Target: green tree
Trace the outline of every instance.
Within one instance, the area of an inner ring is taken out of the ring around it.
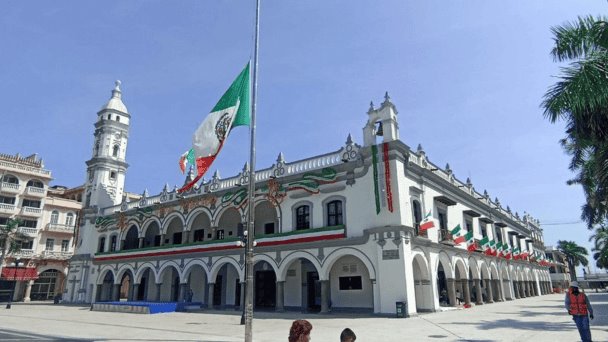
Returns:
[[[594,246],[591,251],[594,252],[593,257],[596,262],[596,267],[603,269],[608,269],[608,227],[604,226],[600,226],[596,228],[595,233],[591,236],[589,240],[594,242]]]
[[[571,274],[571,278],[573,281],[577,279],[575,267],[581,265],[586,266],[588,265],[588,261],[587,257],[588,253],[587,249],[578,245],[573,241],[558,240],[557,245],[557,249],[563,253],[566,257]]]
[[[583,206],[581,215],[590,229],[607,221],[608,205],[607,201],[608,195],[608,23],[606,17],[579,17],[576,21],[552,28],[555,44],[551,53],[557,62],[568,62],[567,66],[563,67],[558,82],[551,86],[545,95],[543,103],[545,117],[552,122],[564,121],[566,125],[566,136],[561,142],[567,152],[572,158],[569,168],[577,174],[568,184],[580,184],[585,192],[586,202]]]
[[[9,219],[6,225],[0,225],[0,246],[3,246],[2,250],[0,254],[0,274],[3,267],[4,261],[6,257],[20,250],[21,246],[20,241],[27,238],[26,236],[20,233],[17,229],[21,223],[21,221],[17,219]]]

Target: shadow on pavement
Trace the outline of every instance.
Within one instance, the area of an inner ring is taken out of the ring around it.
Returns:
[[[452,322],[452,324],[459,325],[472,325],[481,330],[488,330],[504,328],[515,328],[519,330],[539,330],[562,331],[569,331],[577,328],[570,322],[537,322],[523,321],[512,319],[501,319],[494,321],[483,321],[479,323],[457,322]]]

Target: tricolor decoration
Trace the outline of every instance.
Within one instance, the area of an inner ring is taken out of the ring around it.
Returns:
[[[464,235],[460,225],[459,223],[455,228],[450,231],[451,234],[454,242],[457,245],[465,241],[465,235]]]
[[[505,259],[510,260],[512,257],[511,248],[508,244],[504,244],[503,247],[503,255]]]
[[[520,249],[518,248],[514,248],[512,252],[513,260],[519,260],[520,256],[521,252],[520,254]]]
[[[435,227],[434,220],[432,216],[432,212],[430,210],[427,215],[425,217],[423,221],[421,221],[419,230],[420,232],[421,233],[431,228],[433,228]]]
[[[249,78],[249,63],[248,63],[198,128],[193,135],[193,139],[192,148],[182,155],[179,162],[180,170],[185,171],[188,164],[192,167],[196,164],[197,176],[191,181],[178,190],[178,192],[186,191],[199,181],[208,170],[220,151],[226,139],[233,128],[239,126],[248,126],[250,123],[250,107],[249,92],[250,85]]]
[[[391,184],[391,175],[388,150],[388,143],[382,143],[382,161],[379,160],[378,153],[378,149],[377,145],[372,145],[372,158],[374,182],[374,190],[376,209],[376,214],[380,214],[381,208],[387,208],[390,212],[394,212],[392,191]]]
[[[474,237],[473,230],[469,231],[465,234],[465,238],[467,245],[467,250],[470,252],[474,251],[477,249],[477,245],[475,240]]]

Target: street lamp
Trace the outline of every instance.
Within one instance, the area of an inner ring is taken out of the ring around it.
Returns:
[[[24,266],[24,262],[19,262],[20,258],[17,258],[14,262],[10,263],[10,267],[14,268],[13,275],[13,279],[14,283],[6,306],[6,309],[11,309],[12,303],[12,301],[16,287],[16,280],[17,272],[19,268]]]

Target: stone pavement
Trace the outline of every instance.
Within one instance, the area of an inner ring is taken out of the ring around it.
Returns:
[[[563,307],[563,295],[554,294],[474,307],[421,315],[414,318],[404,319],[350,315],[322,315],[291,313],[256,313],[254,321],[254,341],[287,341],[288,330],[293,320],[301,318],[307,319],[313,324],[312,341],[338,341],[341,330],[348,326],[357,333],[357,341],[526,341],[543,342],[579,341],[579,336],[575,326]],[[16,303],[9,311],[0,306],[0,341],[59,341],[243,341],[243,326],[239,325],[240,317],[239,312],[209,311],[194,313],[177,313],[146,315],[89,311],[88,307],[68,306],[36,303],[24,304]],[[589,293],[589,297],[596,312],[592,325],[593,341],[608,341],[608,293]]]

